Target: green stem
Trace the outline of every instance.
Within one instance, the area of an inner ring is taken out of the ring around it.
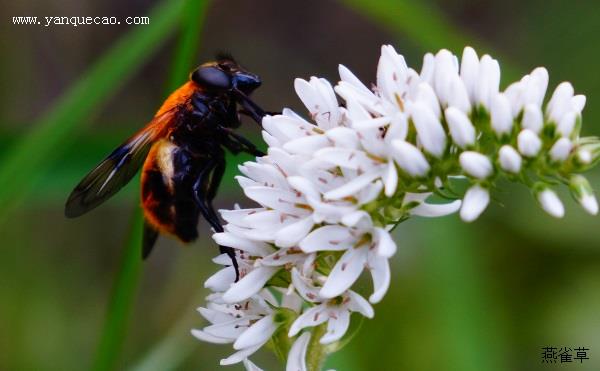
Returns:
[[[131,232],[123,252],[122,262],[116,279],[107,312],[107,316],[101,337],[93,367],[93,371],[102,371],[114,369],[119,355],[119,350],[123,342],[127,328],[127,324],[133,304],[133,300],[137,287],[141,262],[141,256],[142,220],[141,209],[137,208],[133,216]]]
[[[308,346],[306,356],[306,363],[308,371],[320,371],[326,359],[327,354],[326,347],[319,342],[321,337],[326,333],[327,322],[326,322],[318,326],[313,329],[310,340]]]

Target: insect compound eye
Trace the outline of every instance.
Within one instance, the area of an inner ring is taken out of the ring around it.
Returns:
[[[231,88],[232,84],[231,78],[227,73],[220,69],[216,67],[212,66],[206,67],[201,67],[194,71],[191,76],[192,80],[200,85],[212,88],[221,89],[225,90]]]

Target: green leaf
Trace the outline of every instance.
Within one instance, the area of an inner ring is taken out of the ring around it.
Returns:
[[[113,370],[118,359],[119,351],[123,342],[127,328],[128,321],[133,304],[133,299],[137,290],[137,286],[141,263],[141,253],[142,231],[143,221],[141,209],[138,207],[132,219],[133,220],[130,235],[123,251],[123,257],[121,266],[118,272],[107,311],[107,316],[100,340],[95,360],[92,367],[94,371]]]

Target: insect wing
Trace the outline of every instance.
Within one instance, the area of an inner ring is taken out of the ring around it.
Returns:
[[[172,109],[154,118],[147,126],[137,133],[116,149],[84,178],[75,188],[67,201],[65,209],[65,215],[70,218],[79,216],[95,208],[115,194],[133,178],[143,163],[153,143],[167,133],[170,126],[176,117],[176,110]]]

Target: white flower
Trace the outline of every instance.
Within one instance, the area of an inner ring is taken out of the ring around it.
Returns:
[[[374,314],[373,308],[363,297],[353,291],[349,290],[339,297],[332,299],[322,298],[319,293],[318,288],[314,287],[307,279],[301,276],[297,270],[292,270],[292,279],[295,287],[300,295],[308,302],[317,304],[305,310],[292,324],[289,331],[289,336],[292,337],[299,333],[303,328],[317,326],[327,321],[327,332],[320,340],[320,344],[328,344],[341,339],[348,329],[351,312],[357,312],[368,318],[372,318]]]
[[[206,307],[198,308],[199,313],[211,324],[201,330],[195,329],[191,333],[200,340],[208,342],[220,344],[233,343],[233,347],[237,352],[221,361],[221,365],[227,365],[242,362],[268,341],[279,326],[274,320],[273,312],[268,304],[275,305],[277,300],[269,293],[265,290],[261,294],[238,304],[228,304],[223,301],[221,294],[213,294],[207,298],[209,301]]]
[[[319,295],[324,298],[333,298],[342,294],[351,287],[358,278],[365,267],[370,270],[374,285],[374,292],[369,301],[374,303],[380,301],[389,286],[390,272],[388,260],[396,251],[396,245],[387,231],[381,228],[374,227],[368,214],[360,211],[347,215],[344,220],[346,225],[332,225],[320,227],[312,232],[300,242],[299,247],[306,253],[313,253],[319,251],[345,251],[333,268],[320,291]]]
[[[460,211],[461,220],[472,222],[484,212],[501,178],[530,187],[543,210],[556,217],[564,216],[564,206],[550,186],[568,181],[573,198],[590,214],[598,214],[598,204],[588,180],[576,173],[589,169],[600,159],[600,138],[580,136],[581,115],[587,98],[576,94],[570,83],[560,83],[544,107],[550,74],[542,66],[500,91],[500,63],[487,54],[480,58],[472,48],[466,46],[460,59],[447,50],[426,54],[418,74],[391,45],[382,46],[374,86],[370,89],[345,66],[339,65],[340,81],[335,85],[320,77],[294,80],[295,91],[308,110],[307,119],[289,109],[263,119],[263,137],[269,148],[266,156],[243,164],[237,179],[246,196],[259,205],[246,209],[220,210],[226,224],[223,232],[213,234],[218,245],[235,248],[240,275],[238,282],[229,257],[223,254],[213,260],[223,267],[204,282],[213,293],[202,313],[212,324],[193,333],[202,340],[232,344],[237,352],[221,362],[225,365],[242,361],[248,370],[260,370],[247,358],[269,340],[279,328],[289,328],[289,343],[278,332],[275,347],[289,348],[287,371],[306,371],[306,354],[319,344],[337,343],[347,332],[352,311],[369,318],[374,316],[373,304],[381,302],[390,285],[390,260],[398,248],[390,233],[395,225],[413,216],[438,217]],[[352,289],[366,268],[372,277],[373,291],[367,301]],[[468,182],[464,196],[455,193],[454,181]],[[326,334],[316,341],[314,326],[326,329]],[[279,303],[270,292],[284,293]],[[449,203],[436,203],[435,199],[452,199]]]

